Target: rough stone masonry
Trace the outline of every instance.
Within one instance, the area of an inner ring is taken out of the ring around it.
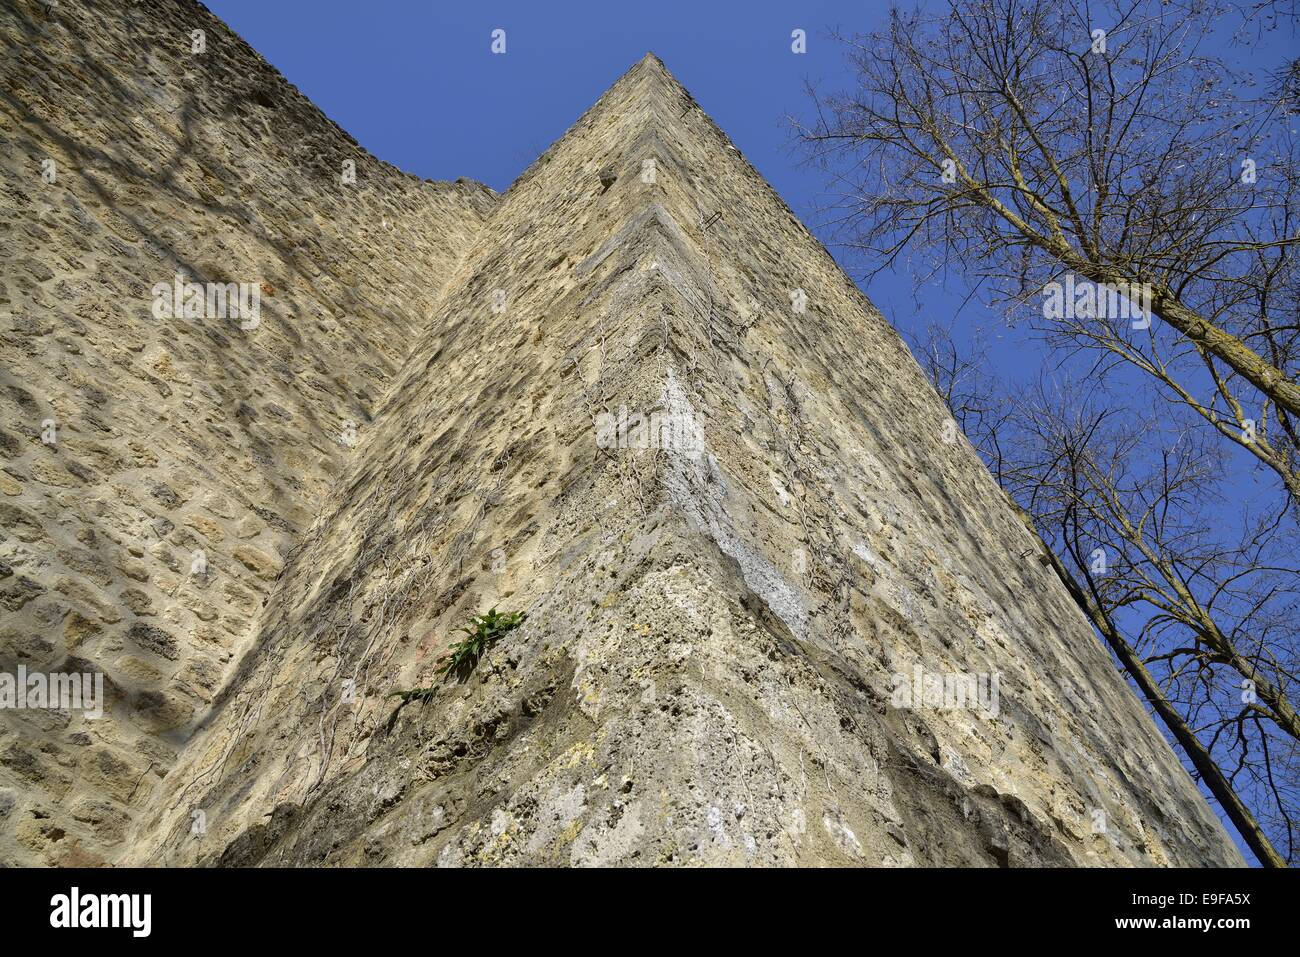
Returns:
[[[370,157],[204,8],[187,0],[46,5],[19,0],[0,13],[0,123],[4,134],[0,354],[0,670],[102,673],[107,701],[99,721],[73,709],[0,709],[0,862],[53,864],[1226,865],[1242,859],[1123,680],[892,328],[653,55],[636,64],[501,196],[475,183],[424,183]],[[529,616],[489,650],[463,684],[436,675],[459,625],[492,607]],[[255,321],[223,311],[216,286],[257,301]],[[433,693],[406,703],[391,694],[421,686]]]

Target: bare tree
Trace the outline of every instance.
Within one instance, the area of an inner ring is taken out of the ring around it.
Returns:
[[[1227,527],[1223,510],[1203,507],[1208,492],[1225,483],[1221,458],[1205,436],[1158,421],[1139,419],[1093,391],[1041,389],[1034,402],[1021,406],[1014,427],[1014,491],[1056,557],[1058,573],[1181,746],[1262,863],[1298,862],[1295,746],[1300,742],[1300,725],[1288,694],[1296,679],[1300,583],[1292,568],[1296,538],[1277,515],[1242,513],[1239,528]],[[1270,828],[1261,827],[1247,805],[1269,813]]]
[[[873,275],[908,259],[959,272],[1043,340],[1055,379],[1031,401],[1010,402],[991,377],[977,341],[969,359],[948,330],[933,328],[915,351],[956,418],[1050,550],[1057,573],[1260,861],[1276,866],[1298,860],[1300,719],[1292,702],[1297,669],[1300,489],[1300,320],[1300,163],[1294,134],[1295,62],[1284,62],[1270,82],[1253,87],[1223,60],[1224,46],[1295,20],[1294,2],[1269,0],[1243,9],[1218,0],[973,0],[931,17],[892,10],[887,28],[868,35],[840,35],[857,77],[852,90],[823,96],[812,89],[813,116],[796,128],[811,160],[827,169],[839,195],[830,224]],[[1243,465],[1275,480],[1271,491],[1243,490]]]
[[[1270,867],[1300,861],[1297,806],[1300,795],[1300,744],[1288,693],[1296,676],[1296,576],[1286,563],[1296,539],[1276,516],[1249,516],[1236,538],[1226,536],[1221,513],[1204,514],[1201,501],[1226,482],[1221,452],[1196,431],[1138,417],[1100,388],[1040,386],[1029,398],[1013,398],[980,364],[977,338],[969,353],[955,343],[948,329],[934,326],[913,345],[923,367],[959,422],[976,429],[972,442],[991,465],[1030,530],[1040,535],[1059,577],[1258,859]],[[961,416],[968,409],[999,409],[994,418]]]
[[[796,126],[810,156],[834,175],[840,196],[835,219],[848,245],[873,263],[872,271],[891,268],[905,249],[919,246],[938,253],[1013,304],[1043,304],[1038,324],[1061,345],[1101,352],[1100,361],[1122,360],[1155,379],[1166,396],[1183,404],[1277,475],[1294,500],[1300,500],[1296,419],[1300,414],[1297,247],[1300,243],[1300,162],[1281,90],[1250,97],[1223,59],[1202,52],[1227,6],[1213,1],[974,0],[933,18],[892,11],[888,29],[868,35],[841,35],[857,75],[852,92],[813,97],[813,120]],[[1080,296],[1054,311],[1043,301],[1044,289],[1078,279]]]

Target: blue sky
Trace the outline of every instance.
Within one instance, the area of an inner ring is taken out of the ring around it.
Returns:
[[[804,79],[843,86],[850,78],[838,48],[825,34],[833,25],[865,30],[885,22],[885,3],[807,0],[803,2],[687,3],[673,0],[651,3],[550,2],[456,3],[427,0],[380,0],[361,7],[351,0],[207,0],[210,7],[372,154],[405,170],[433,179],[471,178],[503,190],[624,72],[648,51],[654,51],[809,227],[818,233],[816,207],[825,197],[820,173],[800,166],[791,150],[784,115],[804,110]],[[915,308],[908,277],[876,279],[869,291],[877,305],[900,327],[926,324]],[[935,318],[946,322],[961,300],[955,294],[929,300]],[[507,30],[507,54],[490,53],[490,34],[495,27]],[[808,33],[807,53],[791,53],[791,32],[798,27]]]
[[[801,107],[803,77],[844,74],[839,55],[828,42],[813,35],[806,55],[790,53],[790,32],[799,26],[811,34],[844,17],[845,3],[650,4],[568,3],[439,3],[432,0],[381,0],[361,8],[350,0],[269,3],[264,0],[211,0],[208,5],[373,154],[412,172],[438,180],[469,176],[501,191],[630,66],[648,51],[657,53],[785,197],[798,199],[816,184],[794,170],[783,150],[782,112]],[[497,27],[507,30],[507,55],[490,54],[490,32]]]
[[[887,24],[887,0],[751,0],[724,2],[657,0],[653,3],[563,2],[452,2],[445,0],[281,0],[207,0],[209,6],[372,154],[405,170],[433,179],[471,178],[503,190],[635,61],[653,50],[803,220],[845,264],[816,211],[830,201],[820,172],[801,166],[790,149],[786,114],[805,112],[805,81],[830,89],[845,89],[852,81],[838,45],[826,35],[833,26],[863,33]],[[971,301],[959,277],[945,289],[927,286],[921,306],[904,264],[898,273],[876,276],[864,290],[900,331],[923,330],[928,323],[989,326],[990,356],[998,373],[1013,382],[1033,379],[1044,362],[1041,351]],[[1274,54],[1254,57],[1262,74],[1295,39],[1267,37]],[[791,52],[791,32],[798,27],[807,33],[807,53]],[[506,30],[507,54],[490,53],[491,32]],[[859,280],[863,272],[847,264],[850,275]]]

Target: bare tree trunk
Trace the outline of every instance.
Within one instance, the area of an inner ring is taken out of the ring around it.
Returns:
[[[1053,551],[1043,542],[1043,547],[1059,577],[1077,604],[1119,659],[1124,669],[1138,685],[1144,696],[1177,741],[1199,773],[1208,788],[1263,866],[1284,869],[1288,865],[1265,834],[1254,816],[1241,800],[1208,751],[1165,695],[1136,652],[1114,625],[1108,616],[1077,581]],[[1038,532],[1029,516],[1021,511],[1022,522],[1038,537]]]
[[[1300,385],[1290,379],[1280,370],[1225,330],[1212,324],[1168,294],[1157,289],[1153,297],[1152,310],[1160,318],[1210,354],[1218,357],[1292,416],[1300,417]]]

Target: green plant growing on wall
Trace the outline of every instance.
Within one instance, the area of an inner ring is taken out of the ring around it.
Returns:
[[[458,629],[467,636],[453,643],[449,651],[439,659],[438,676],[443,679],[454,675],[457,681],[464,683],[488,649],[507,633],[521,625],[527,617],[527,612],[500,613],[493,607],[486,614],[472,617],[468,626]],[[399,697],[404,705],[414,701],[428,701],[437,689],[435,686],[390,692],[389,697]]]
[[[443,663],[438,672],[443,679],[453,674],[461,682],[465,681],[485,652],[503,636],[523,623],[527,612],[499,613],[494,607],[486,615],[473,617],[470,621],[470,627],[464,627],[460,629],[467,637],[453,644],[450,651],[441,659]]]

